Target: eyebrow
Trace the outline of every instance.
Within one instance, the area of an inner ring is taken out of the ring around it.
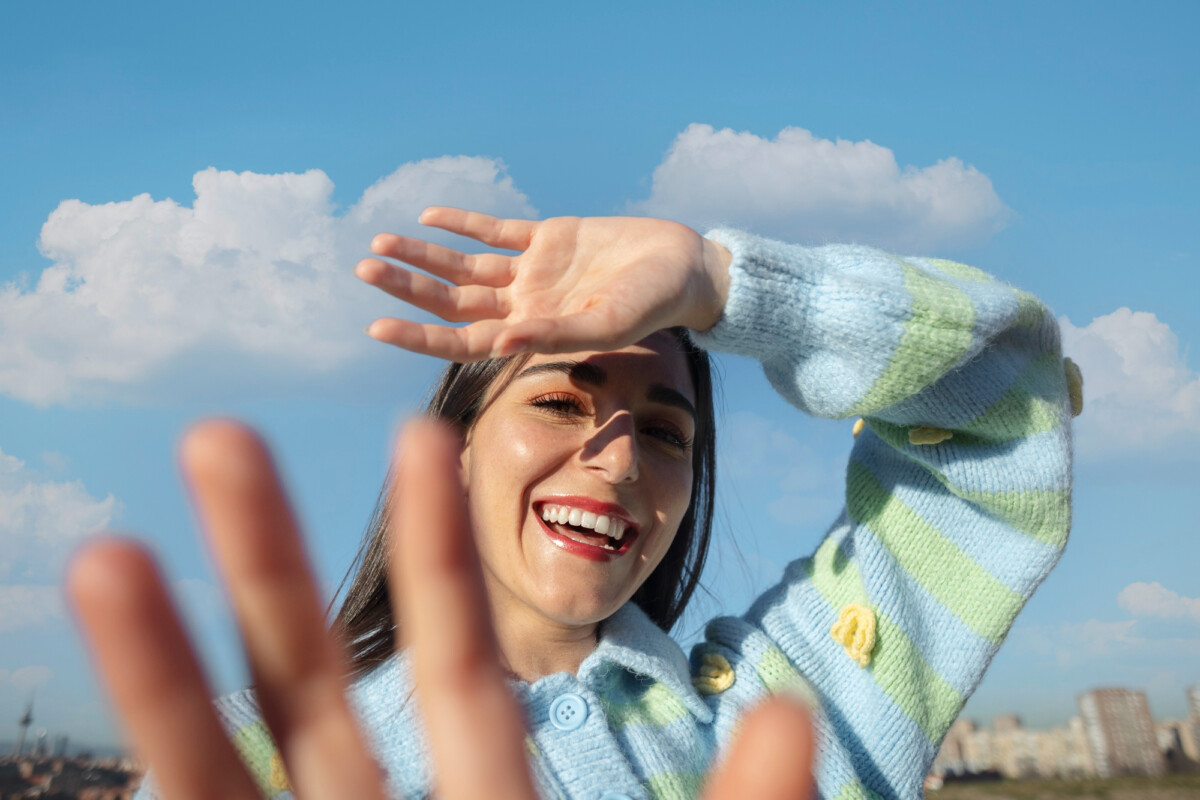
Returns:
[[[608,379],[608,373],[603,369],[591,363],[583,361],[554,361],[540,363],[524,369],[516,376],[516,380],[540,374],[549,373],[567,374],[572,380],[599,387],[604,386]],[[679,391],[659,383],[653,383],[648,389],[647,398],[654,402],[681,409],[695,419],[696,411],[693,404]]]

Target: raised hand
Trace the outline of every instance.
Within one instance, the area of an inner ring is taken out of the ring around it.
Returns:
[[[452,208],[431,207],[422,214],[421,223],[473,238],[493,247],[519,251],[518,255],[486,254],[472,255],[407,237],[382,233],[371,242],[374,253],[412,265],[449,283],[374,258],[360,262],[356,271],[361,279],[452,323],[467,322],[463,327],[419,323],[398,319],[378,319],[368,330],[373,338],[411,350],[457,361],[470,361],[522,351],[561,352],[619,349],[665,327],[684,326],[704,331],[719,320],[727,294],[729,252],[682,224],[649,218],[554,218],[543,221],[504,219]]]
[[[297,798],[385,798],[388,789],[345,698],[344,660],[339,646],[325,628],[319,597],[286,499],[264,445],[250,430],[233,423],[213,421],[188,434],[182,450],[184,470],[237,613],[261,706]],[[452,436],[426,422],[410,427],[402,441],[393,492],[422,502],[395,502],[392,529],[403,557],[392,562],[390,582],[406,645],[411,648],[419,703],[426,722],[442,800],[534,800],[536,795],[528,772],[521,713],[500,669],[482,581],[457,476],[457,448]],[[256,785],[229,742],[211,705],[208,687],[153,561],[139,546],[110,537],[90,543],[72,560],[67,590],[99,668],[138,752],[153,769],[160,796],[173,800],[259,797]],[[752,711],[724,766],[710,779],[706,800],[795,800],[811,798],[812,729],[805,710],[782,698]]]

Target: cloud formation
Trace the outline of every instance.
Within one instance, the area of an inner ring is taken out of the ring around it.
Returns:
[[[21,460],[0,451],[0,543],[0,579],[56,578],[65,558],[77,543],[91,532],[109,525],[121,506],[112,494],[102,499],[94,498],[79,481],[44,480]],[[10,602],[18,602],[14,594]]]
[[[0,585],[0,635],[22,629],[36,629],[65,618],[65,607],[59,588],[51,585]]]
[[[1082,622],[1043,626],[1029,625],[1014,628],[1014,640],[1019,648],[1052,658],[1059,667],[1069,668],[1102,664],[1111,669],[1147,668],[1161,669],[1169,667],[1194,664],[1200,656],[1200,637],[1187,635],[1165,636],[1143,635],[1138,620],[1105,621],[1093,618]]]
[[[37,665],[18,668],[11,671],[0,668],[0,685],[7,684],[23,692],[29,692],[48,683],[53,678],[53,672],[49,667]]]
[[[926,167],[900,166],[891,150],[873,142],[819,139],[805,128],[785,127],[772,141],[750,133],[693,124],[680,133],[653,174],[650,197],[631,205],[630,212],[674,219],[702,230],[724,223],[790,241],[821,243],[848,241],[879,246],[899,252],[932,254],[945,249],[981,243],[1001,229],[1011,214],[984,173],[952,156]]]
[[[1165,619],[1185,619],[1200,624],[1200,598],[1186,597],[1164,587],[1157,582],[1135,582],[1124,588],[1118,595],[1118,605],[1135,617]]]
[[[484,158],[444,157],[406,164],[372,186],[341,216],[331,201],[333,183],[323,171],[277,174],[204,170],[194,176],[195,203],[190,207],[144,194],[125,201],[94,205],[75,200],[62,201],[43,226],[38,247],[51,262],[31,288],[12,284],[0,287],[0,393],[41,406],[82,401],[141,401],[173,393],[242,396],[257,383],[280,378],[318,379],[328,384],[383,349],[361,333],[374,317],[403,313],[398,302],[355,280],[351,272],[375,233],[385,230],[445,240],[449,236],[416,225],[419,210],[432,203],[467,206],[494,214],[527,217],[537,215],[498,161]]]
[[[1176,334],[1152,313],[1121,308],[1080,328],[1061,317],[1064,350],[1079,366],[1084,377],[1084,414],[1075,423],[1081,453],[1097,455],[1134,450],[1151,451],[1200,434],[1200,376],[1187,366]]]

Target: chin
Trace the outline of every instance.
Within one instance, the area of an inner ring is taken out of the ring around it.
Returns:
[[[578,587],[574,587],[573,591],[564,596],[550,596],[541,598],[537,605],[538,611],[546,618],[563,625],[575,627],[595,624],[601,622],[611,616],[629,599],[619,595],[615,596],[605,593],[581,596],[578,591]]]

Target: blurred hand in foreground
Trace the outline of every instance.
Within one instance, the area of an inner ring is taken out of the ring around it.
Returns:
[[[415,238],[389,234],[377,235],[370,246],[375,254],[419,268],[420,273],[377,258],[364,259],[355,269],[358,277],[404,301],[439,316],[448,323],[468,322],[464,327],[389,319],[376,320],[368,329],[371,337],[409,350],[461,362],[524,351],[554,353],[620,349],[662,329],[679,326],[706,331],[720,319],[728,293],[730,253],[685,225],[665,220],[634,217],[560,217],[539,221],[500,218],[454,208],[430,207],[421,214],[421,223],[475,239],[485,245],[517,251],[516,256],[491,253],[472,255]]]

